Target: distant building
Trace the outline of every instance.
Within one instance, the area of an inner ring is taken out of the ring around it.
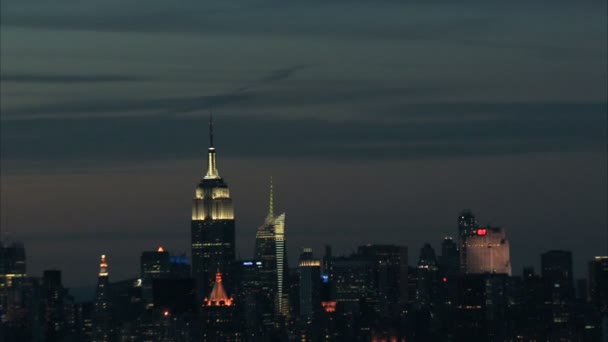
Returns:
[[[572,254],[570,251],[552,250],[541,255],[541,273],[543,285],[544,302],[549,314],[546,318],[546,322],[550,335],[546,337],[551,340],[564,339],[573,339],[571,328],[572,324],[572,316],[570,307],[574,299],[574,290],[572,260]]]
[[[504,229],[492,227],[479,227],[473,230],[471,235],[462,237],[463,240],[461,250],[461,270],[467,274],[482,274],[486,273],[497,274],[506,274],[511,275],[510,247]]]
[[[319,323],[321,311],[321,261],[313,258],[312,248],[303,248],[300,257],[298,266],[299,280],[299,335],[302,340],[311,341],[320,341],[320,327]]]
[[[16,278],[22,278],[26,277],[26,256],[25,249],[22,243],[18,242],[14,242],[9,245],[4,245],[0,240],[0,290],[5,287],[10,287],[12,284],[12,280]]]
[[[216,269],[219,269],[229,280],[235,260],[235,225],[233,204],[228,186],[219,173],[216,162],[216,152],[213,142],[213,120],[209,124],[210,145],[208,149],[208,166],[206,174],[196,188],[192,206],[191,237],[192,259],[192,276],[197,279],[197,286],[200,294],[208,293],[214,281]],[[230,284],[225,284],[230,289]]]
[[[608,315],[608,256],[596,256],[589,264],[589,296],[592,304],[598,311],[604,315]]]
[[[272,309],[275,317],[281,316],[286,317],[289,313],[287,289],[286,282],[288,273],[286,243],[285,224],[285,212],[275,217],[274,212],[274,197],[272,180],[271,178],[269,202],[269,210],[266,218],[264,224],[257,229],[255,243],[255,260],[262,262],[263,267],[260,274],[262,285],[269,300],[273,305]],[[268,315],[271,313],[265,312],[261,312],[262,315]]]
[[[171,271],[170,267],[171,265],[169,252],[164,250],[163,247],[158,247],[158,249],[154,251],[143,251],[140,258],[140,276],[142,280],[143,296],[147,303],[152,302],[153,296],[153,279],[165,278],[169,275]]]
[[[406,246],[390,245],[378,245],[370,244],[358,247],[358,254],[363,257],[371,259],[373,263],[373,286],[376,290],[379,304],[379,311],[383,317],[398,316],[401,309],[401,305],[407,303],[407,282],[408,260],[408,250]]]
[[[455,275],[459,273],[459,259],[460,257],[457,243],[453,239],[452,237],[445,237],[441,245],[441,250],[442,252],[439,258],[439,264],[442,271],[445,275],[451,276]]]
[[[109,276],[107,259],[106,255],[101,255],[100,262],[100,267],[95,295],[93,314],[92,321],[93,325],[92,334],[92,342],[105,342],[114,340],[115,336],[114,326],[112,321],[111,294],[109,286]]]
[[[222,273],[218,271],[216,274],[214,283],[210,295],[203,300],[201,311],[203,319],[203,341],[240,341],[240,334],[235,316],[236,311],[234,298],[228,295],[223,285]]]

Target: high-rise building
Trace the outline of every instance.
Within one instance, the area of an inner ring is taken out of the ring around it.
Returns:
[[[95,296],[92,321],[93,325],[92,338],[92,342],[100,342],[113,341],[114,337],[114,329],[112,321],[111,300],[111,295],[109,285],[109,276],[107,259],[106,255],[101,255],[100,262],[100,268],[98,276],[97,286]]]
[[[300,278],[299,285],[300,294],[299,295],[300,302],[299,307],[300,311],[299,314],[303,317],[313,317],[314,314],[318,313],[321,307],[320,296],[320,291],[321,277],[320,268],[321,262],[313,258],[312,248],[304,248],[301,253],[298,266]]]
[[[593,305],[598,311],[604,315],[608,315],[608,256],[596,256],[589,264],[589,296]]]
[[[440,268],[441,268],[444,275],[451,276],[455,275],[459,273],[459,254],[458,245],[454,241],[452,237],[445,237],[441,245],[442,253],[439,259]]]
[[[477,220],[471,210],[465,209],[459,214],[458,218],[459,238],[463,239],[462,238],[467,236],[474,235],[474,231],[478,225]]]
[[[301,340],[310,341],[316,341],[320,340],[319,321],[322,308],[321,305],[321,261],[313,258],[312,248],[303,248],[300,257],[298,266],[299,280],[299,334]]]
[[[215,276],[215,281],[209,296],[203,300],[203,305],[201,309],[201,313],[203,318],[203,332],[202,341],[240,341],[240,333],[237,326],[235,316],[235,303],[234,298],[229,296],[224,287],[222,273],[218,271]]]
[[[467,258],[467,252],[466,239],[470,236],[476,235],[474,232],[478,226],[477,220],[471,210],[465,208],[459,215],[457,220],[458,224],[458,242],[460,258],[460,271],[464,273],[466,266],[465,262]]]
[[[255,249],[255,259],[262,262],[263,268],[261,275],[262,286],[267,292],[268,299],[274,303],[274,307],[275,315],[287,316],[289,311],[287,300],[286,282],[288,269],[287,262],[285,228],[285,212],[275,217],[274,212],[274,197],[272,179],[270,185],[269,208],[267,216],[263,225],[258,228],[256,232]]]
[[[571,251],[555,250],[541,254],[541,271],[543,285],[544,303],[548,312],[546,319],[546,325],[550,334],[546,337],[550,340],[573,339],[572,332],[570,328],[573,319],[571,309],[571,305],[574,299],[574,289],[572,259],[572,255]]]
[[[25,249],[22,243],[14,242],[9,245],[4,245],[0,240],[0,290],[4,287],[11,287],[13,278],[22,278],[26,277],[26,258]]]
[[[170,256],[168,251],[165,251],[163,247],[159,247],[156,251],[143,251],[140,258],[140,276],[142,280],[143,296],[144,300],[149,303],[153,298],[153,279],[157,279],[167,277],[171,270]]]
[[[390,245],[380,245],[371,244],[358,247],[358,254],[372,260],[375,266],[373,271],[374,275],[374,287],[377,293],[380,306],[380,311],[384,316],[398,315],[400,308],[400,304],[407,304],[407,289],[408,251],[406,246]]]
[[[228,279],[235,261],[235,225],[233,205],[228,186],[219,173],[216,162],[216,152],[213,140],[213,121],[210,120],[209,127],[210,145],[208,149],[208,165],[206,174],[196,188],[192,209],[191,236],[192,260],[192,275],[197,281],[199,296],[208,292],[214,280],[216,271],[219,269]],[[231,289],[230,283],[226,283],[226,287]]]
[[[481,228],[479,227],[473,230],[471,235],[463,237],[463,243],[461,249],[461,270],[467,274],[482,274],[486,273],[511,275],[510,247],[504,229],[489,226]]]

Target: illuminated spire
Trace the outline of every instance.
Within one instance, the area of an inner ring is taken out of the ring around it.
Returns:
[[[271,175],[270,179],[270,183],[269,202],[269,213],[268,211],[267,221],[270,221],[274,219],[274,203],[273,184],[273,179]]]
[[[223,286],[222,281],[222,275],[219,269],[216,274],[215,282],[208,300],[206,297],[204,301],[206,306],[231,306],[234,299],[228,296]]]
[[[105,253],[104,255],[101,255],[100,266],[99,277],[106,277],[109,275],[108,270],[108,266],[107,261]]]
[[[218,171],[216,161],[215,151],[213,137],[213,118],[210,113],[209,128],[209,134],[210,144],[208,150],[208,167],[207,172],[204,178],[207,179],[217,179],[221,178]]]

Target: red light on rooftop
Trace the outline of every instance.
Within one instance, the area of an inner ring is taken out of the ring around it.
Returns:
[[[482,236],[483,236],[487,234],[487,229],[485,228],[481,228],[477,230],[477,235]]]
[[[161,246],[159,246],[157,250],[157,252],[160,252],[158,253],[163,252],[164,252],[164,248]]]
[[[163,316],[168,317],[170,313],[169,312],[168,310],[167,310],[163,312]]]
[[[447,277],[443,277],[442,280],[445,284],[448,280]]]

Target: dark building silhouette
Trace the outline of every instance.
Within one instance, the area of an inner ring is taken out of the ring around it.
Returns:
[[[589,264],[589,298],[593,306],[604,315],[608,315],[608,256],[596,256]]]
[[[142,284],[143,298],[147,303],[151,303],[153,298],[153,291],[152,284],[154,279],[163,278],[167,277],[170,274],[171,270],[170,254],[161,247],[158,247],[158,249],[154,251],[143,251],[140,258],[140,276],[142,280]]]
[[[100,259],[100,267],[95,295],[92,322],[92,342],[98,342],[115,341],[115,332],[111,305],[112,301],[109,280],[108,264],[106,255],[102,255]]]
[[[450,237],[445,237],[441,245],[441,250],[442,252],[439,258],[439,264],[442,271],[444,275],[451,276],[455,275],[459,273],[459,252],[457,243]]]
[[[213,142],[213,120],[209,124],[210,145],[208,149],[208,163],[207,172],[196,188],[192,209],[191,236],[192,260],[192,274],[198,283],[199,294],[209,293],[214,280],[216,270],[219,269],[227,279],[231,279],[230,275],[235,261],[235,224],[233,206],[228,186],[219,173],[216,162],[216,152]],[[225,285],[229,290],[233,287],[228,281]]]
[[[547,338],[552,339],[564,339],[573,338],[572,333],[569,328],[572,322],[570,307],[574,299],[574,289],[572,265],[572,253],[568,251],[554,250],[541,254],[541,272],[543,283],[543,295],[546,308],[546,315],[545,319],[547,331],[551,333]]]

